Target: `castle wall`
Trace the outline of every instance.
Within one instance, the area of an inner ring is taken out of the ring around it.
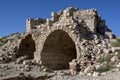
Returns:
[[[34,59],[37,63],[42,64],[52,69],[59,69],[62,67],[59,65],[62,65],[67,68],[68,68],[69,63],[70,61],[74,61],[73,59],[75,58],[76,62],[77,60],[79,62],[77,64],[81,66],[86,67],[89,65],[93,64],[95,63],[91,63],[96,60],[96,56],[99,54],[103,54],[97,49],[102,48],[100,49],[104,48],[105,43],[101,40],[100,42],[96,39],[103,39],[105,35],[104,35],[100,33],[98,33],[98,29],[102,27],[106,27],[103,29],[107,29],[106,25],[100,24],[101,19],[98,15],[96,11],[97,10],[92,9],[88,10],[80,10],[72,8],[69,8],[65,10],[60,12],[61,13],[52,13],[52,18],[50,19],[45,20],[37,19],[39,20],[29,19],[27,21],[27,32],[32,32],[33,36],[34,34],[35,46],[36,50],[34,53]],[[111,31],[110,33],[105,33],[107,34],[111,36],[113,36],[112,35]],[[71,57],[70,55],[74,56],[77,56],[75,57]],[[62,61],[62,57],[65,61]],[[106,48],[110,47],[111,46],[107,46]],[[60,32],[62,33],[58,34],[60,30]],[[103,46],[99,46],[99,44],[101,45]],[[102,35],[102,38],[100,38],[101,36]],[[62,56],[63,56],[65,57],[63,58]],[[86,64],[86,66],[83,65]],[[95,54],[96,52],[97,54]],[[67,55],[65,55],[66,53]],[[69,55],[67,54],[71,54]],[[60,62],[59,60],[60,58]],[[82,69],[84,69],[83,67]],[[96,45],[98,46],[95,46]],[[64,49],[65,48],[67,49]],[[77,55],[74,55],[75,54]]]
[[[36,29],[37,27],[36,26],[43,24],[47,23],[46,22],[46,20],[41,18],[34,19],[28,18],[30,19],[26,19],[26,32],[30,32],[32,29]]]

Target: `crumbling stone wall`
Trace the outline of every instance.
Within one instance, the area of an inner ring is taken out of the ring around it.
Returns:
[[[72,8],[70,7],[65,10],[61,11],[60,11],[57,13],[52,12],[52,18],[46,20],[46,23],[42,24],[40,23],[39,25],[35,24],[32,26],[27,25],[27,29],[29,27],[29,28],[34,26],[37,25],[36,28],[34,29],[32,28],[27,30],[27,32],[32,34],[35,41],[36,46],[36,50],[34,53],[34,58],[36,61],[37,62],[46,66],[49,68],[54,69],[61,69],[68,68],[68,63],[72,61],[74,59],[76,59],[80,67],[81,65],[84,70],[83,66],[86,67],[89,65],[91,65],[95,64],[97,54],[95,53],[100,53],[99,49],[102,49],[103,47],[107,48],[111,48],[111,46],[108,46],[104,44],[109,44],[109,43],[104,41],[104,39],[110,40],[109,39],[109,38],[113,38],[114,36],[112,32],[107,27],[105,23],[98,14],[96,10],[94,9],[84,10],[80,10],[77,8]],[[94,47],[98,45],[102,45],[104,46],[98,47]],[[107,34],[105,33],[109,32],[109,34]],[[29,23],[30,24],[32,25],[32,23]],[[28,23],[28,21],[26,22]],[[99,43],[96,43],[97,42]],[[85,64],[87,65],[84,65]]]
[[[29,34],[22,39],[21,40],[19,44],[19,45],[16,56],[18,58],[22,56],[27,56],[27,59],[33,59],[34,57],[34,53],[36,49],[35,48],[35,43],[33,39],[32,40],[32,36],[33,35]]]
[[[32,30],[30,29],[35,29],[36,27],[36,26],[46,23],[46,20],[41,18],[34,19],[28,18],[30,19],[26,19],[26,24],[27,28],[26,26],[26,32],[28,32]]]
[[[46,24],[42,24],[37,27],[37,29],[32,29],[32,31],[28,32],[33,34],[37,44],[36,45],[36,50],[34,56],[35,57],[34,59],[39,63],[44,63],[44,59],[46,59],[48,54],[44,57],[45,56],[42,56],[46,54],[43,54],[45,46],[49,40],[48,40],[49,38],[48,37],[54,33],[57,34],[57,32],[61,31],[67,35],[69,36],[75,45],[76,55],[76,59],[80,59],[81,55],[83,56],[90,52],[87,51],[89,50],[82,51],[86,48],[80,48],[84,46],[85,45],[81,45],[80,46],[81,42],[87,41],[85,40],[92,42],[89,44],[93,44],[95,39],[102,39],[106,38],[108,35],[102,34],[101,28],[104,27],[104,32],[107,32],[108,30],[106,26],[103,26],[103,24],[100,25],[99,23],[103,22],[102,21],[100,17],[98,15],[96,10],[95,9],[85,10],[81,10],[73,8],[67,8],[66,10],[60,11],[57,13],[52,13],[52,18],[46,21],[50,21],[51,22],[46,22]],[[51,41],[50,41],[51,43],[48,43],[51,45],[46,45],[50,47],[54,47],[55,44],[57,49],[58,46],[60,46],[54,43],[56,42],[52,43],[52,38]],[[61,40],[63,40],[63,42],[60,42],[61,44],[65,42],[67,45],[68,43],[67,39],[63,39],[62,36],[60,39],[59,37],[58,43]],[[114,37],[113,36],[112,31],[111,34],[109,36],[111,36],[112,37],[107,37],[108,38],[106,39]],[[59,34],[58,36],[53,39],[54,41],[59,36],[63,34]],[[61,51],[62,51],[65,46],[60,47]],[[98,27],[100,28],[98,33]],[[52,49],[50,48],[48,50],[50,49],[52,52]],[[50,25],[47,24],[50,23]],[[65,37],[64,35],[63,37]],[[59,49],[58,51],[60,51]],[[43,58],[43,62],[42,60]],[[62,53],[61,54],[62,56]]]

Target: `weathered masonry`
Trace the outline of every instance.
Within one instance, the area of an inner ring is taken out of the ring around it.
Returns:
[[[41,18],[33,19],[30,18],[26,20],[26,31],[27,31],[23,38],[23,39],[20,40],[18,49],[17,53],[17,57],[24,56],[22,55],[27,55],[28,59],[33,59],[38,63],[43,65],[51,69],[68,69],[69,67],[69,62],[74,61],[80,66],[82,66],[78,68],[84,69],[89,65],[94,65],[96,61],[96,57],[102,55],[100,54],[105,53],[99,50],[102,49],[108,49],[112,47],[109,45],[107,45],[107,40],[114,37],[114,36],[110,29],[108,29],[105,23],[105,20],[102,20],[95,9],[84,10],[80,10],[77,8],[73,8],[69,7],[69,8],[60,11],[56,13],[54,12],[52,12],[52,18],[46,20]]]

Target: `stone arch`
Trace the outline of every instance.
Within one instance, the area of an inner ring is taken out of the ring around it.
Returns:
[[[41,60],[43,65],[51,69],[57,70],[60,69],[68,69],[69,67],[69,62],[70,62],[74,59],[76,59],[77,55],[74,41],[72,39],[68,34],[68,33],[62,30],[56,30],[52,32],[51,32],[47,37],[44,43],[41,53]]]
[[[34,53],[36,49],[35,48],[35,43],[33,39],[32,40],[32,36],[33,35],[29,34],[23,38],[20,43],[19,46],[16,57],[27,56],[27,59],[34,59]]]

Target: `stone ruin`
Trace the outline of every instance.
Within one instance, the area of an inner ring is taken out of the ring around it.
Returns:
[[[9,54],[9,61],[13,59],[17,59],[23,56],[24,56],[28,57],[25,59],[29,60],[33,59],[35,63],[43,65],[48,68],[53,70],[57,70],[70,69],[73,75],[80,71],[84,71],[87,72],[89,67],[90,68],[92,72],[94,70],[94,66],[98,64],[97,61],[99,58],[104,56],[107,54],[113,54],[115,53],[114,49],[110,44],[110,39],[115,38],[114,34],[112,32],[107,26],[104,19],[103,21],[95,9],[81,10],[77,8],[76,8],[69,7],[64,10],[60,10],[58,13],[52,12],[51,16],[53,16],[49,19],[41,19],[43,18],[32,19],[30,18],[26,20],[26,34],[22,34],[18,35],[21,37],[17,38],[16,37],[13,41],[9,41],[4,45],[2,46],[0,52],[1,52],[1,56],[5,54]],[[6,58],[4,59],[2,58],[1,60],[6,60]],[[11,54],[12,58],[10,56]]]

